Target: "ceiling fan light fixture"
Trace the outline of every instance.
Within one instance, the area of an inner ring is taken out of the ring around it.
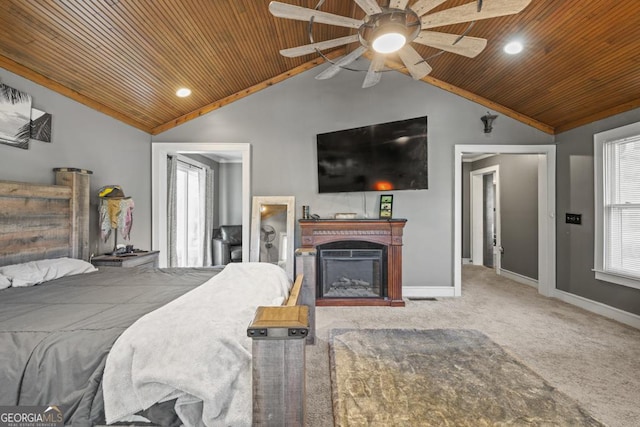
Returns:
[[[369,50],[374,51],[369,55],[370,63],[362,87],[367,88],[373,86],[379,82],[387,60],[386,54],[396,52],[403,65],[414,80],[421,80],[431,72],[433,68],[426,62],[429,58],[448,52],[472,58],[478,55],[486,46],[488,40],[466,35],[476,20],[511,15],[521,12],[532,0],[486,0],[484,9],[482,0],[431,13],[430,12],[446,0],[416,0],[411,7],[407,7],[408,0],[386,0],[386,6],[380,6],[376,0],[354,0],[366,15],[361,20],[318,10],[325,0],[319,0],[315,9],[274,1],[269,2],[269,11],[276,17],[309,22],[308,33],[311,44],[280,50],[281,55],[288,57],[299,57],[316,52],[331,65],[315,77],[318,81],[334,77],[342,68],[354,71],[366,71],[347,67]],[[312,31],[314,23],[318,23],[353,29],[357,29],[357,34],[317,42],[313,42]],[[357,41],[361,42],[359,46],[335,61],[323,54],[322,50],[348,45]],[[443,27],[468,22],[467,28],[462,35],[443,33],[436,31],[426,31],[432,28]],[[421,53],[410,45],[415,42],[441,51],[425,59]]]
[[[389,11],[373,15],[370,20],[364,27],[370,27],[372,32],[368,35],[370,42],[370,47],[378,53],[385,54],[396,52],[402,48],[408,41],[407,14],[404,12]]]
[[[372,47],[376,52],[384,54],[391,53],[395,52],[401,49],[406,43],[406,38],[403,32],[398,31],[392,28],[388,29],[385,28],[385,31],[380,34],[376,34],[376,35],[372,43]]]

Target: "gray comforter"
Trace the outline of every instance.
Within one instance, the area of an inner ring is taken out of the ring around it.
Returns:
[[[0,406],[31,405],[58,405],[62,407],[66,424],[89,425],[104,423],[104,414],[102,394],[102,378],[107,354],[120,334],[140,317],[162,306],[201,284],[221,270],[214,269],[160,269],[150,270],[102,268],[98,272],[62,278],[29,288],[11,288],[0,291]]]

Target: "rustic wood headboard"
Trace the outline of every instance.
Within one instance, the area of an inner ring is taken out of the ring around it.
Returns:
[[[68,168],[55,168],[56,185],[45,185],[8,181],[0,181],[0,266],[48,258],[69,257],[89,260],[89,206],[90,196],[89,192],[91,171]]]

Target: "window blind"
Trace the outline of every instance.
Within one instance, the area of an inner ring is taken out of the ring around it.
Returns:
[[[640,279],[640,134],[634,137],[608,142],[605,146],[604,218],[605,222],[604,249],[604,271]]]

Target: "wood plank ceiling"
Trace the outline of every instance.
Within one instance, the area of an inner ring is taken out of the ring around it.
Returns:
[[[1,0],[0,5],[0,66],[59,92],[149,133],[156,134],[324,62],[315,54],[293,59],[280,56],[279,49],[308,44],[307,23],[272,17],[266,0]],[[550,133],[556,133],[640,106],[640,0],[533,0],[521,14],[475,22],[468,35],[488,39],[487,48],[478,57],[471,59],[448,53],[428,59],[433,71],[424,81],[461,95]],[[350,0],[327,0],[320,10],[361,19],[364,13]],[[314,23],[314,41],[321,41],[350,34],[350,29]],[[516,36],[524,41],[525,51],[515,57],[502,52],[504,44]],[[436,29],[443,32],[462,33],[467,27],[466,23]],[[317,0],[281,0],[286,3],[315,8]],[[177,98],[174,91],[183,86],[191,88],[194,94],[187,98]],[[424,58],[434,55],[437,50],[413,43]],[[465,0],[447,0],[434,11],[470,2]],[[384,7],[388,0],[378,0]]]

